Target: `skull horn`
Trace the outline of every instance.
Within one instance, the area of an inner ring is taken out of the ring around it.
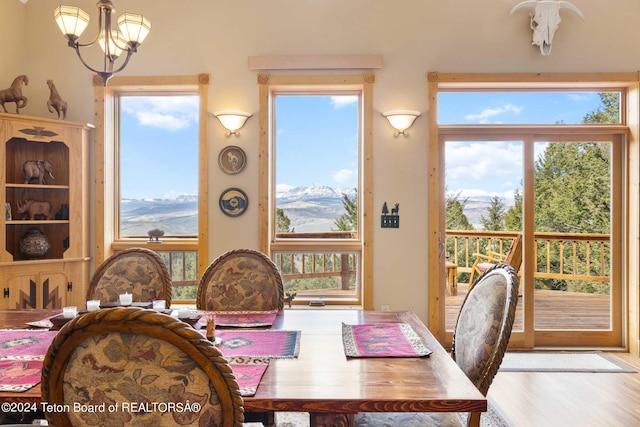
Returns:
[[[559,1],[560,8],[567,8],[574,12],[577,15],[583,20],[585,19],[583,14],[578,8],[578,7],[571,3],[567,1]]]
[[[535,0],[528,0],[520,3],[513,7],[510,12],[510,16],[518,10],[524,8],[535,8],[538,2]]]

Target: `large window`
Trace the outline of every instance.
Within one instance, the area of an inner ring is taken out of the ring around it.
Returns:
[[[474,86],[459,81],[452,75],[439,75],[437,81],[437,124],[437,139],[429,143],[437,156],[429,161],[440,164],[438,198],[430,197],[431,203],[440,200],[438,225],[445,238],[431,245],[442,243],[444,250],[438,271],[455,268],[455,277],[438,303],[445,306],[437,311],[445,315],[444,330],[453,330],[459,305],[471,285],[470,274],[479,260],[507,258],[511,241],[521,237],[523,244],[523,261],[515,266],[520,277],[519,301],[510,345],[521,347],[548,346],[619,346],[623,341],[622,331],[624,286],[622,280],[625,262],[623,248],[624,156],[628,146],[627,105],[628,92],[624,82],[562,83],[562,76],[546,76],[539,82],[514,82],[509,80],[520,76],[499,76],[506,81],[492,81],[496,76],[486,75],[487,82]],[[451,335],[442,334],[446,342]],[[435,295],[435,288],[430,288],[430,294]]]
[[[119,189],[119,238],[137,238],[147,236],[150,230],[162,230],[164,239],[172,237],[196,237],[198,228],[198,115],[199,99],[197,95],[168,94],[148,95],[130,94],[124,91],[119,95],[120,108],[119,147],[120,182]]]
[[[370,138],[364,130],[368,125],[371,99],[362,75],[345,78],[317,77],[307,79],[304,84],[297,83],[295,78],[272,77],[261,92],[261,106],[269,106],[260,113],[265,114],[271,130],[261,143],[269,153],[268,160],[261,164],[261,175],[270,177],[261,189],[261,204],[268,207],[265,224],[261,229],[261,241],[268,242],[267,247],[261,249],[270,254],[281,271],[286,292],[296,293],[296,302],[304,304],[363,304],[367,261],[364,242],[370,238],[370,227],[362,218],[370,202],[365,195],[370,181],[366,178],[371,169],[366,160]]]
[[[106,88],[96,86],[96,111],[99,118],[98,129],[103,131],[96,134],[96,232],[97,240],[96,266],[114,252],[133,246],[142,246],[158,252],[169,269],[174,285],[173,300],[195,301],[198,278],[206,268],[207,203],[207,91],[208,75],[179,77],[114,77]],[[159,236],[158,241],[150,236]]]

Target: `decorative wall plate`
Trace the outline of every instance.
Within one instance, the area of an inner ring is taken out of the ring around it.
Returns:
[[[244,152],[240,147],[234,146],[227,146],[221,150],[218,158],[218,162],[220,167],[225,173],[230,174],[236,174],[242,171],[246,164],[246,156]]]
[[[242,215],[248,207],[248,198],[245,192],[237,188],[230,188],[222,192],[219,201],[220,208],[224,214],[232,217],[236,217]]]

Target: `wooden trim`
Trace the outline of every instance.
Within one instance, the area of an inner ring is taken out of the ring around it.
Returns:
[[[627,296],[628,303],[627,312],[627,324],[628,348],[630,352],[636,356],[640,356],[640,81],[629,86],[627,102],[627,122],[630,130],[630,134],[627,143],[627,163],[628,167],[626,224],[628,239],[626,249],[628,259],[625,279],[628,283]]]
[[[441,209],[445,202],[444,197],[445,172],[444,163],[444,152],[441,148],[443,144],[439,140],[439,135],[437,119],[437,108],[438,82],[437,75],[431,73],[427,75],[428,121],[428,147],[426,160],[428,176],[427,220],[428,240],[428,254],[437,254],[428,258],[427,270],[428,284],[428,326],[434,335],[441,343],[445,343],[445,312],[444,299],[446,278],[445,263],[440,260],[441,245],[444,241],[445,222],[444,213]]]
[[[306,69],[378,69],[383,67],[383,59],[382,55],[271,55],[267,56],[248,56],[248,68],[251,70],[281,70]]]

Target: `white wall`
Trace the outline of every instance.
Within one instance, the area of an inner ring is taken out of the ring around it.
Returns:
[[[257,73],[247,68],[247,56],[259,55],[383,54],[385,67],[376,71],[375,113],[395,109],[413,109],[423,111],[406,138],[395,138],[384,118],[376,113],[374,127],[374,219],[384,204],[400,203],[401,229],[375,229],[374,304],[389,304],[392,309],[412,309],[425,320],[427,312],[427,239],[426,107],[426,71],[457,72],[605,72],[640,70],[640,2],[634,0],[603,1],[599,0],[574,0],[586,17],[585,22],[564,9],[550,57],[541,56],[538,48],[531,46],[531,32],[526,10],[509,17],[509,11],[519,0],[463,0],[447,1],[413,0],[253,0],[214,1],[206,0],[116,0],[117,14],[127,11],[142,13],[152,21],[152,32],[123,74],[128,75],[166,75],[210,73],[210,111],[233,108],[258,113]],[[26,73],[32,82],[25,91],[30,103],[24,114],[52,117],[45,105],[48,95],[45,79],[52,78],[69,107],[68,120],[94,122],[92,77],[68,47],[53,20],[53,10],[58,3],[47,0],[30,0],[25,6],[17,0],[1,0],[0,9],[3,25],[0,53],[4,59],[0,72],[0,85],[7,87],[16,75]],[[228,139],[214,118],[210,124],[210,164],[217,165],[218,150],[232,142],[248,152],[247,170],[231,177],[212,167],[210,186],[210,257],[235,247],[257,247],[258,145],[258,121],[256,115],[245,125],[239,138]],[[243,188],[253,203],[241,218],[229,218],[218,212],[217,195],[230,185]],[[85,37],[96,31],[96,0],[74,0],[67,3],[80,6],[93,16]]]

